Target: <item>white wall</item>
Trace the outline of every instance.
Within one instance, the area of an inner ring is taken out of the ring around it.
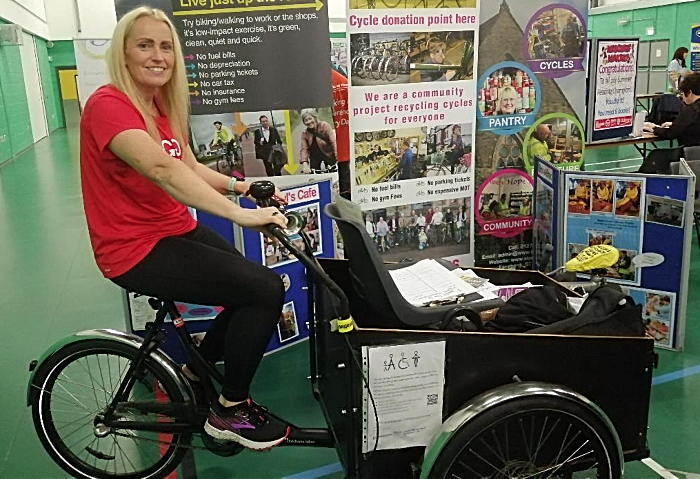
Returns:
[[[77,17],[75,0],[46,0],[46,10],[49,29],[50,39],[55,41],[60,40],[71,40],[77,36]]]
[[[113,0],[77,0],[81,29],[76,38],[94,39],[110,38],[116,23],[116,16],[114,2]],[[49,2],[54,0],[45,0]]]
[[[0,17],[9,22],[20,25],[24,30],[44,38],[49,38],[49,30],[47,22],[47,18],[43,0],[0,0]]]
[[[20,48],[21,60],[28,103],[32,133],[34,142],[37,142],[48,135],[44,100],[34,37],[25,32],[23,35],[23,44]]]
[[[51,40],[71,40],[76,38],[91,39],[110,38],[116,22],[116,14],[113,0],[45,0]]]

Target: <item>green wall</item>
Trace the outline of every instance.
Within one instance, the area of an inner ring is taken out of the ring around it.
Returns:
[[[676,48],[684,46],[690,50],[691,24],[700,24],[700,0],[690,2],[678,3],[655,7],[590,15],[588,24],[589,36],[594,37],[613,36],[611,37],[637,36],[642,40],[657,40],[666,39],[670,40],[669,60]],[[626,25],[618,25],[618,19],[627,18],[641,21],[632,21]],[[655,34],[651,36],[646,34],[646,28],[653,24],[655,28]],[[649,18],[654,20],[640,20]]]
[[[19,46],[0,46],[0,95],[3,99],[0,103],[4,112],[0,112],[4,118],[0,120],[0,137],[3,141],[0,145],[0,162],[7,160],[33,144],[33,140],[29,110],[25,87]]]
[[[76,64],[75,58],[74,45],[72,40],[66,41],[55,41],[53,47],[47,49],[48,54],[51,58],[50,67],[50,76],[51,84],[56,100],[56,110],[59,127],[65,127],[65,120],[63,112],[60,88],[57,69],[61,67],[75,68]]]

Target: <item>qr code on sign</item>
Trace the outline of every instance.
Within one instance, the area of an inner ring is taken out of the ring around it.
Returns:
[[[431,394],[427,395],[427,404],[428,406],[432,405],[436,405],[438,402],[438,394]]]

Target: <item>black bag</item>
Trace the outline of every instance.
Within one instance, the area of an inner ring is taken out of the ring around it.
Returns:
[[[485,331],[521,333],[569,318],[572,313],[568,310],[566,294],[558,289],[546,286],[526,289],[514,295],[498,311],[494,319],[485,323],[484,327]]]
[[[590,294],[582,306],[579,314],[557,322],[531,330],[529,334],[569,334],[582,335],[642,337],[646,335],[641,313],[641,305],[636,305],[631,297],[627,296],[616,285],[605,285],[599,287]]]

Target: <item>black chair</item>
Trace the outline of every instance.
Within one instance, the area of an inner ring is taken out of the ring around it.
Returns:
[[[673,122],[679,114],[683,104],[682,102],[675,93],[664,93],[661,97],[655,98],[652,102],[652,107],[647,117],[647,121],[660,125],[666,122]]]
[[[671,169],[670,164],[673,162],[677,162],[683,155],[683,149],[679,147],[677,148],[660,148],[652,150],[649,153],[643,161],[637,173],[653,174],[671,174]]]
[[[490,300],[477,303],[465,303],[428,307],[416,307],[406,301],[398,290],[371,237],[367,234],[359,205],[338,197],[335,203],[325,205],[325,214],[336,221],[343,239],[345,256],[349,262],[349,271],[355,291],[367,304],[374,313],[384,318],[389,326],[398,323],[412,327],[425,327],[435,329],[482,330],[482,324],[478,312],[499,307],[504,302]],[[390,267],[396,269],[408,266],[414,263],[399,263]]]

